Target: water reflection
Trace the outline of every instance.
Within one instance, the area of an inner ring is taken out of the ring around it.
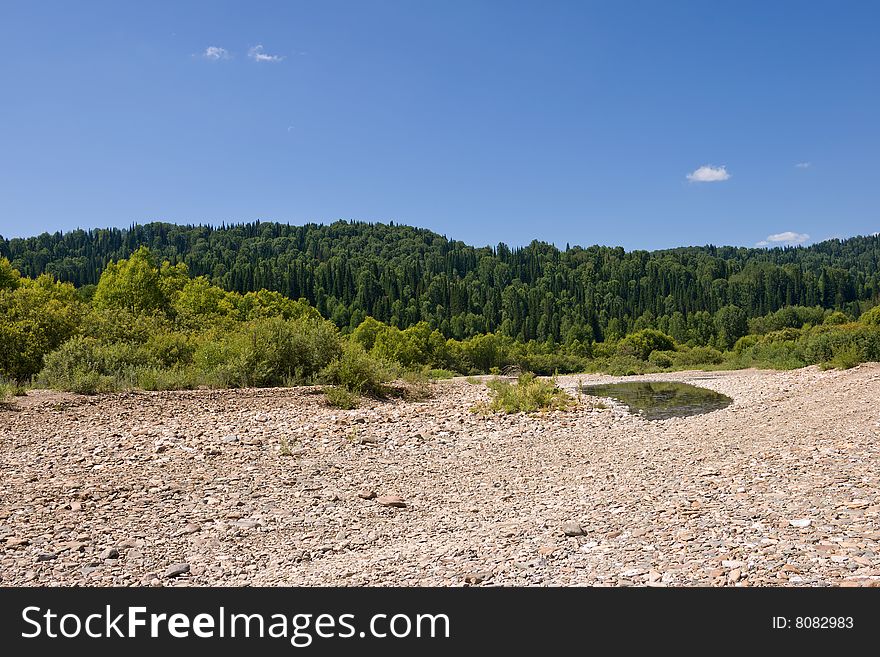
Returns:
[[[682,417],[700,414],[724,408],[733,401],[727,396],[705,388],[678,382],[665,382],[637,381],[631,382],[589,385],[581,386],[581,391],[587,395],[612,398],[628,406],[631,412],[636,413],[649,420],[660,420],[672,417]]]

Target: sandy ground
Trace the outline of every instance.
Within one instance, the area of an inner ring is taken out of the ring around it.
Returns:
[[[595,409],[585,398],[577,410],[540,415],[480,416],[468,410],[487,395],[486,387],[459,380],[436,383],[434,398],[421,402],[370,402],[353,412],[330,409],[314,388],[119,394],[91,397],[36,391],[0,412],[0,584],[57,585],[800,585],[880,585],[880,364],[839,372],[810,368],[788,372],[692,372],[639,377],[690,382],[724,392],[735,400],[728,408],[700,416],[650,422],[619,408]],[[565,387],[613,378],[586,375],[559,379]],[[383,506],[393,494],[406,506]]]

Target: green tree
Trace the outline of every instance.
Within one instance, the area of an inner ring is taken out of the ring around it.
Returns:
[[[160,272],[150,251],[145,247],[141,247],[128,258],[107,265],[98,283],[93,300],[94,305],[100,309],[123,309],[136,313],[150,313],[165,309],[168,301],[160,284]]]
[[[720,348],[725,349],[731,349],[738,339],[748,333],[748,318],[746,312],[737,306],[733,305],[728,305],[719,309],[715,315],[715,323],[717,334],[717,343]]]

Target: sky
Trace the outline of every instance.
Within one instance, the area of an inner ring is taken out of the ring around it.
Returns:
[[[423,227],[472,244],[603,244],[645,249],[708,244],[778,246],[880,232],[880,38],[880,4],[871,0],[798,2],[508,1],[455,0],[264,2],[63,2],[3,0],[0,4],[0,235],[8,237],[163,220],[178,223],[388,221]]]

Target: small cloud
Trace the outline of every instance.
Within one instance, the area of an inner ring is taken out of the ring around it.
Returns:
[[[260,43],[250,48],[248,52],[248,57],[257,62],[279,62],[283,60],[284,56],[265,54],[264,48]]]
[[[799,162],[794,165],[794,167],[800,169],[806,169],[811,167],[811,162]]]
[[[686,175],[687,179],[692,182],[716,182],[728,180],[731,176],[727,171],[725,166],[716,167],[709,165],[705,165]]]
[[[787,231],[781,233],[768,235],[767,238],[756,243],[755,247],[765,247],[773,245],[799,245],[807,242],[810,238],[809,234]]]
[[[201,57],[212,61],[216,61],[230,59],[231,55],[227,50],[221,47],[214,46],[206,47],[205,52],[201,53]]]

